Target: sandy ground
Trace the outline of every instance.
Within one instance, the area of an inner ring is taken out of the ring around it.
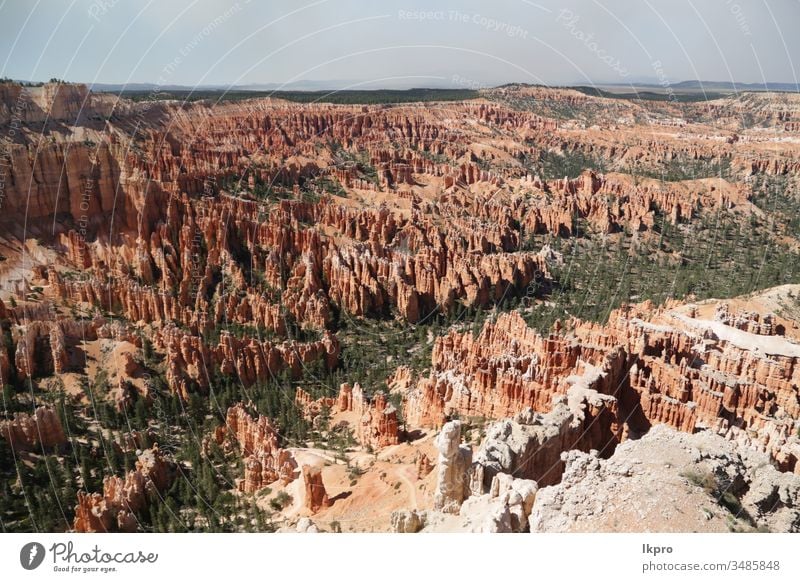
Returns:
[[[770,313],[776,316],[776,324],[784,325],[786,338],[800,343],[800,289],[800,284],[790,284],[772,288],[745,296],[724,300],[712,299],[693,304],[697,309],[697,319],[713,320],[717,306],[722,303],[727,303],[731,313],[738,311],[748,311],[765,315]],[[675,312],[684,313],[689,312],[691,305],[678,307]]]
[[[419,450],[435,461],[435,433],[431,432],[414,441],[384,448],[375,454],[359,451],[346,453],[347,462],[335,458],[335,452],[308,448],[290,448],[300,466],[305,465],[319,466],[322,470],[322,479],[332,505],[312,515],[302,507],[304,481],[300,477],[282,489],[277,483],[270,486],[270,494],[259,496],[258,505],[264,509],[271,510],[269,503],[280,491],[286,491],[292,498],[292,503],[278,514],[273,516],[274,521],[281,523],[283,531],[293,531],[297,520],[308,516],[321,530],[331,531],[337,521],[342,531],[372,532],[390,531],[391,512],[400,509],[431,509],[436,478],[435,471],[418,480],[415,458]],[[355,466],[362,474],[349,470]]]

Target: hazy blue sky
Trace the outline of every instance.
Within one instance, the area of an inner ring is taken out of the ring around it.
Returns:
[[[556,84],[648,81],[663,82],[693,79],[745,82],[796,82],[800,73],[799,0],[495,0],[489,1],[341,0],[0,0],[0,76],[41,81],[54,77],[83,82],[159,82],[163,84],[242,84],[321,80],[372,82],[372,86],[492,85],[510,81]]]

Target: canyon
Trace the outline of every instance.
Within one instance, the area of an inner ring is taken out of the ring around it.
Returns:
[[[796,94],[741,94],[708,101],[648,101],[591,96],[576,90],[515,85],[483,90],[475,100],[402,104],[301,104],[272,97],[225,101],[135,101],[63,83],[32,88],[0,82],[0,128],[19,127],[2,145],[0,207],[0,380],[5,401],[0,426],[4,490],[18,507],[4,509],[22,531],[40,521],[58,531],[393,531],[397,532],[708,531],[800,531],[800,235],[797,229],[800,101]],[[19,512],[28,487],[62,509],[63,521],[46,522],[46,508]],[[65,485],[51,495],[44,477],[54,470]],[[652,482],[659,483],[653,500],[644,499]]]

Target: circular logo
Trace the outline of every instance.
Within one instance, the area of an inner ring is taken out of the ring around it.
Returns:
[[[35,542],[30,542],[23,546],[20,552],[20,562],[23,568],[27,570],[33,570],[40,566],[45,557],[45,549],[42,544]]]

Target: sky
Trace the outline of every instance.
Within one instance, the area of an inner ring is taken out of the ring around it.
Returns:
[[[38,81],[54,78],[87,83],[156,83],[162,85],[216,85],[291,84],[300,81],[318,81],[321,88],[431,87],[440,86],[475,88],[513,82],[550,84],[669,83],[694,79],[743,83],[797,82],[800,77],[800,0],[399,0],[0,0],[0,77]]]

